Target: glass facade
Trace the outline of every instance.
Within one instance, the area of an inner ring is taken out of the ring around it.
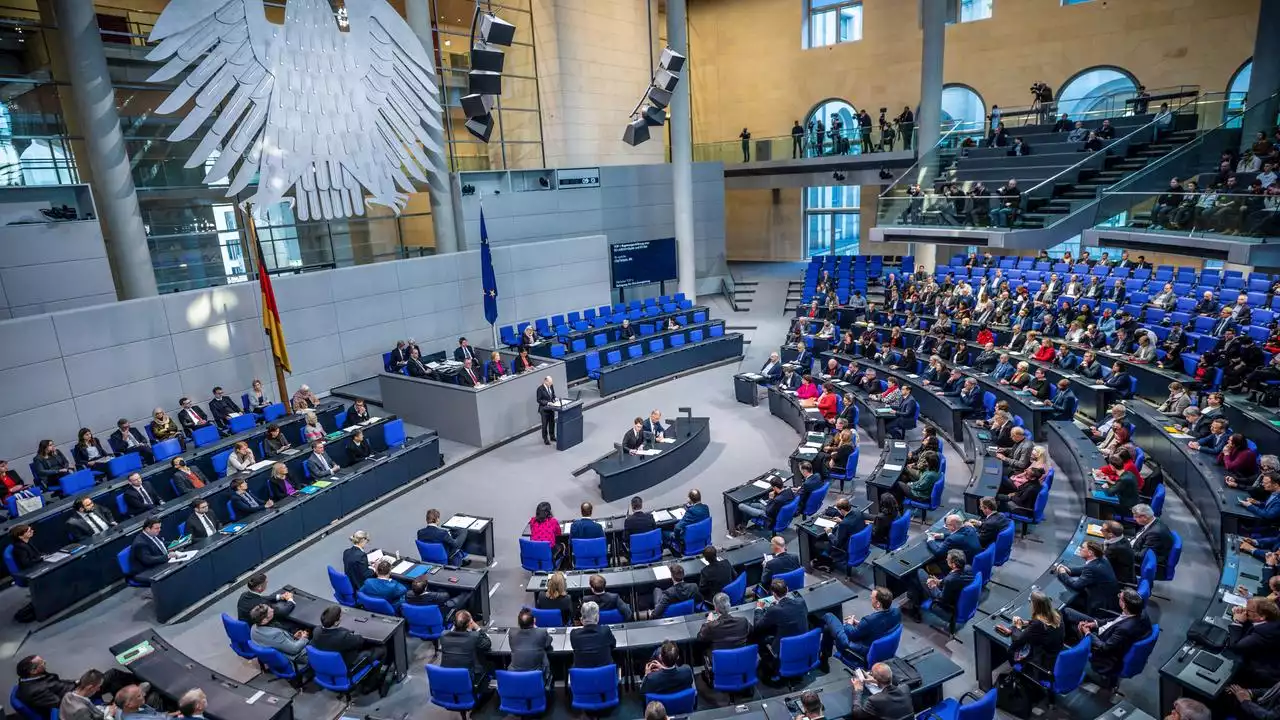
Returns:
[[[183,114],[159,115],[157,108],[185,75],[155,85],[146,81],[161,65],[144,60],[158,13],[97,4],[99,25],[157,281],[161,293],[247,281],[245,217],[238,205],[255,191],[253,185],[235,197],[226,197],[226,178],[204,184],[209,164],[185,167],[204,135],[203,127],[183,142],[167,141]],[[47,185],[91,182],[78,163],[84,148],[69,103],[68,77],[58,45],[60,39],[53,22],[36,11],[0,5],[0,185]],[[494,108],[495,128],[487,146],[466,132],[459,101],[466,92],[472,4],[469,0],[431,0],[435,57],[446,107],[445,128],[451,170],[543,167],[541,127],[529,0],[506,0],[491,7],[498,16],[516,26],[515,44],[506,50],[502,94]],[[333,221],[299,222],[287,202],[265,210],[267,219],[256,226],[267,266],[276,272],[294,272],[417,256],[433,252],[434,242],[426,187],[420,185],[399,217],[380,206],[368,206],[365,216]],[[283,22],[283,1],[264,1],[269,21]],[[342,0],[331,0],[336,13],[342,9]],[[111,0],[125,6],[129,0]]]
[[[992,18],[993,13],[993,4],[994,0],[960,0],[958,19],[962,23]]]
[[[807,40],[805,46],[809,48],[823,47],[840,43],[857,41],[862,38],[862,30],[863,10],[861,2],[850,2],[846,0],[810,0],[808,7]]]
[[[803,194],[803,229],[805,241],[805,255],[809,257],[828,254],[845,255],[855,255],[859,253],[860,230],[860,186],[826,186],[806,188]]]
[[[1131,74],[1118,68],[1098,67],[1080,72],[1065,84],[1057,94],[1057,112],[1067,114],[1070,118],[1086,120],[1096,116],[1110,116],[1115,110],[1124,110],[1124,100],[1133,96],[1138,86]]]

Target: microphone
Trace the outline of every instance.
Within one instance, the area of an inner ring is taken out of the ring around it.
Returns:
[[[684,414],[687,421],[691,421],[692,415],[692,411],[690,407],[678,407],[677,411]],[[692,435],[691,422],[687,422],[685,429],[685,437],[688,437]]]

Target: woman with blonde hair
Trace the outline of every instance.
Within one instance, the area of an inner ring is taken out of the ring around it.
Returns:
[[[572,624],[575,613],[572,599],[567,592],[567,582],[565,576],[562,572],[557,571],[548,578],[546,589],[535,594],[535,608],[540,609],[556,609],[560,611],[563,626],[568,626]]]
[[[324,439],[326,433],[324,429],[320,424],[314,410],[307,410],[303,412],[305,423],[303,428],[304,442],[309,443],[315,440],[319,440]]]
[[[999,492],[1003,494],[1011,494],[1031,479],[1029,473],[1032,468],[1038,468],[1047,478],[1048,468],[1048,456],[1045,446],[1035,445],[1031,452],[1031,462],[1027,469],[1002,480]]]
[[[357,530],[348,538],[352,546],[345,550],[342,557],[344,573],[351,584],[354,591],[359,589],[367,579],[375,575],[370,568],[366,548],[370,540],[369,534],[363,530]]]
[[[1064,647],[1065,637],[1065,630],[1060,612],[1055,608],[1054,604],[1044,592],[1037,590],[1030,594],[1031,619],[1027,620],[1016,616],[1012,620],[1014,627],[1011,638],[1010,655],[1016,661],[1029,661],[1032,665],[1042,668],[1053,668],[1057,657]]]

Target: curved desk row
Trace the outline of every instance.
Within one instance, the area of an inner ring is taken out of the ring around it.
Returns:
[[[741,333],[726,333],[722,335],[710,334],[704,339],[636,358],[605,366],[600,369],[597,381],[597,388],[602,398],[687,371],[743,356],[743,337]]]
[[[710,308],[706,305],[697,305],[684,309],[680,309],[669,312],[664,311],[653,315],[643,315],[631,318],[629,309],[626,314],[632,327],[645,323],[664,323],[668,318],[686,316],[691,319],[698,312],[709,314]],[[610,337],[614,337],[621,328],[621,321],[615,323],[611,322],[598,327],[591,327],[586,330],[572,330],[567,334],[558,338],[567,345],[571,345],[574,340],[583,339],[589,340],[591,336],[603,333]],[[549,344],[541,346],[545,356],[549,357]],[[542,354],[531,350],[531,354]]]
[[[623,357],[628,357],[628,347],[635,345],[647,347],[650,340],[660,339],[668,347],[670,337],[696,330],[701,330],[705,337],[709,337],[712,326],[724,327],[724,320],[710,320],[705,322],[689,324],[683,322],[680,328],[675,330],[663,330],[646,334],[641,334],[636,324],[631,325],[637,332],[635,339],[623,338],[619,332],[607,334],[602,331],[587,333],[592,336],[603,334],[612,339],[604,344],[589,347],[583,351],[569,352],[559,358],[553,358],[549,345],[531,351],[530,355],[549,359],[557,359],[565,363],[567,380],[571,383],[588,378],[589,374],[586,357],[594,352],[603,363],[608,352],[616,350],[620,351]],[[683,313],[677,313],[678,320]],[[648,321],[641,321],[641,325]]]
[[[240,519],[240,530],[195,541],[183,550],[196,552],[195,556],[183,562],[165,564],[139,573],[137,579],[150,585],[158,622],[166,622],[186,609],[203,601],[218,590],[304,538],[325,528],[369,503],[403,486],[429,469],[439,466],[438,438],[424,436],[407,441],[403,446],[382,451],[326,480],[329,484],[312,492],[300,491],[276,502],[274,506]],[[177,512],[161,515],[165,524],[184,521],[190,512],[188,507]]]
[[[12,543],[8,531],[19,524],[31,525],[36,531],[36,546],[66,537],[65,523],[75,511],[74,505],[80,498],[91,497],[97,505],[105,506],[116,513],[115,498],[128,484],[125,476],[101,483],[74,496],[54,501],[47,495],[44,508],[0,524],[0,551]],[[188,441],[189,449],[180,455],[188,465],[198,468],[207,479],[216,481],[221,475],[214,472],[212,461],[214,456],[232,449],[238,441],[247,441],[254,450],[255,456],[261,458],[257,445],[265,436],[265,426],[258,427],[224,438],[214,443],[196,448]],[[173,471],[170,458],[160,462],[151,464],[138,471],[158,496],[167,501],[177,497],[170,481]],[[286,416],[275,421],[296,448],[303,446],[297,432],[305,420],[302,415],[295,414]],[[343,407],[342,402],[326,401],[315,411],[322,426],[337,429],[335,416]],[[8,567],[0,565],[0,578],[8,575]]]
[[[874,369],[880,377],[891,376],[911,386],[911,397],[915,399],[919,405],[921,414],[930,418],[939,428],[945,434],[958,444],[963,442],[964,433],[963,429],[965,416],[970,411],[955,397],[936,394],[940,386],[936,384],[925,384],[925,380],[908,369],[893,368],[866,358],[830,351],[822,354],[823,358],[833,358],[844,364],[855,363],[862,367]]]
[[[953,507],[942,511],[932,525],[925,531],[917,534],[904,545],[896,550],[885,553],[876,558],[872,563],[876,585],[888,588],[896,597],[907,591],[907,577],[913,576],[937,557],[927,545],[930,533],[945,533],[945,519],[948,515],[957,514],[967,519],[974,519],[959,507]]]
[[[656,454],[646,455],[632,455],[619,450],[589,465],[598,474],[600,495],[605,501],[611,502],[635,495],[669,479],[695,461],[710,443],[710,418],[691,417],[676,417],[667,431],[666,438],[675,442],[652,443]]]
[[[384,615],[357,608],[343,607],[338,627],[345,628],[363,639],[366,646],[380,646],[386,648],[386,661],[399,672],[406,675],[411,671],[407,646],[407,622],[400,617]],[[321,627],[321,616],[324,610],[335,604],[332,599],[317,596],[290,585],[275,590],[276,594],[287,591],[292,593],[294,607],[288,618],[288,623],[309,630],[314,637],[314,629]]]
[[[629,534],[624,527],[628,514],[599,518],[592,518],[604,531],[608,546],[610,563],[621,563],[627,556]],[[649,511],[659,529],[671,530],[684,515],[685,505],[656,509]],[[572,558],[572,547],[568,540],[573,521],[560,521],[561,537],[566,545],[567,558]],[[530,538],[531,532],[527,522],[521,533],[522,538]]]
[[[1101,490],[1094,480],[1093,471],[1107,465],[1107,459],[1094,443],[1071,421],[1060,420],[1050,422],[1047,426],[1049,431],[1048,444],[1049,451],[1057,466],[1057,477],[1065,477],[1073,487],[1082,488],[1084,492],[1084,508],[1087,516],[1105,520],[1118,519],[1127,513],[1121,512],[1116,497],[1108,495]]]

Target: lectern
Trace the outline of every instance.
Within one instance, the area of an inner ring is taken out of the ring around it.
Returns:
[[[577,445],[581,443],[583,438],[582,400],[561,400],[562,404],[548,405],[555,415],[556,449],[562,451]]]

